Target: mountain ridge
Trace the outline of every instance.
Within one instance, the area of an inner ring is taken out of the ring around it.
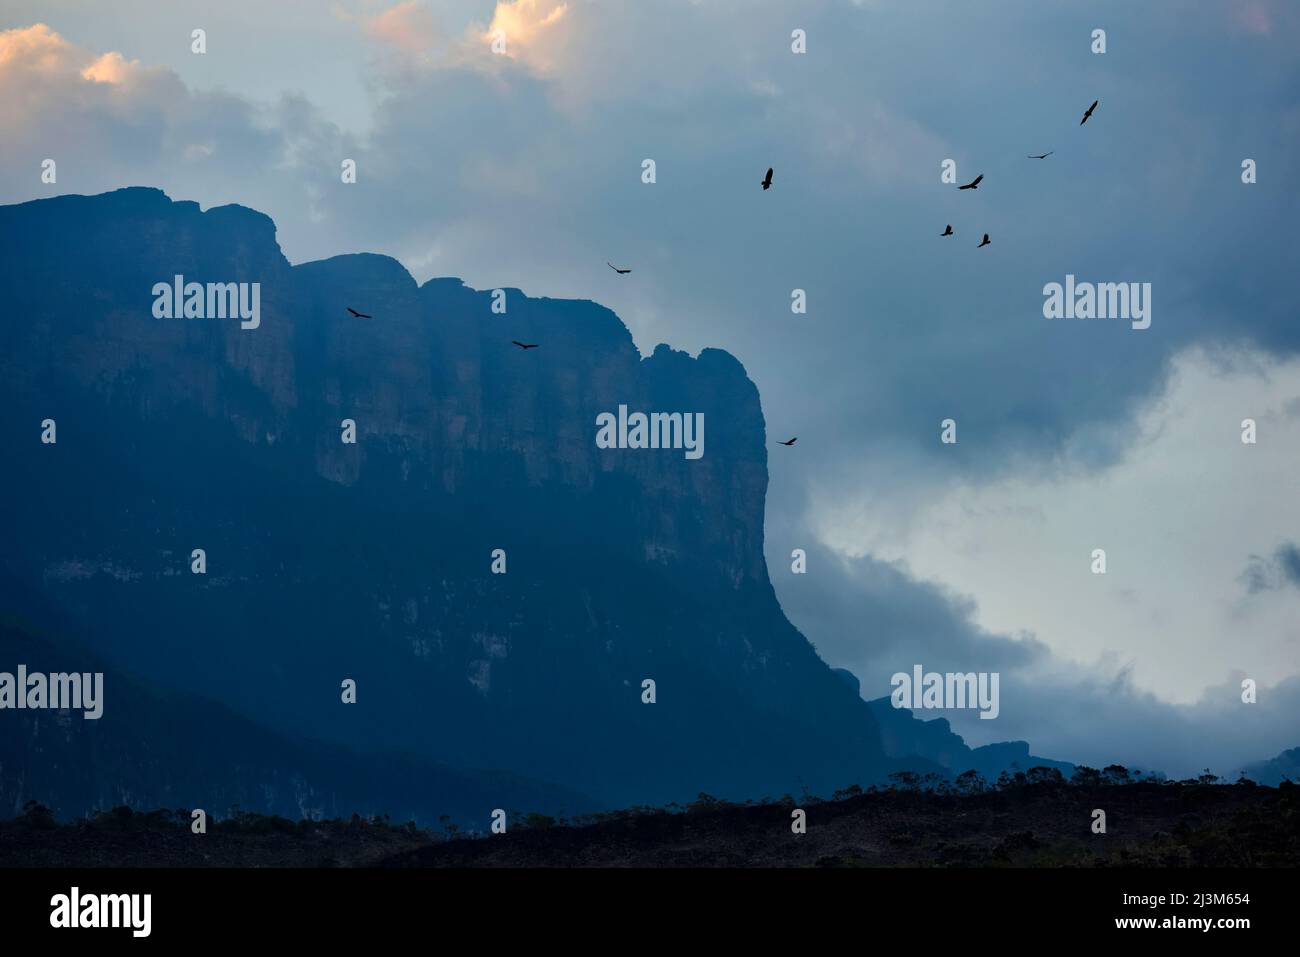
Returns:
[[[779,609],[762,554],[767,439],[757,390],[733,356],[710,348],[693,358],[663,345],[643,358],[617,315],[596,303],[505,295],[505,314],[492,313],[493,293],[438,279],[420,285],[392,258],[359,253],[291,267],[278,247],[270,218],[236,205],[203,210],[152,189],[130,189],[95,197],[67,197],[0,208],[0,227],[29,241],[0,268],[0,282],[13,303],[1,391],[13,412],[2,439],[18,452],[3,491],[32,507],[7,519],[3,561],[16,580],[79,620],[111,665],[155,685],[215,699],[268,728],[352,748],[409,751],[456,767],[488,765],[563,784],[607,804],[665,802],[705,791],[740,796],[874,779],[887,771],[867,706],[846,691]],[[632,410],[700,413],[708,424],[704,458],[691,463],[677,451],[596,448],[596,414]],[[151,289],[180,275],[194,283],[259,283],[261,316],[255,329],[221,318],[166,319],[151,315]],[[33,429],[48,417],[59,423],[56,444],[37,443]],[[345,677],[358,682],[357,705],[338,700]],[[206,575],[190,574],[191,549],[205,549]],[[507,574],[490,573],[495,548],[506,551]],[[657,681],[657,703],[641,703],[644,680]],[[340,441],[345,419],[356,423],[356,444]],[[543,343],[526,354],[511,339]],[[352,320],[348,305],[377,318]]]
[[[759,392],[736,357],[710,347],[693,356],[662,343],[644,357],[616,313],[590,300],[531,298],[516,289],[476,290],[449,276],[418,283],[397,259],[359,252],[293,265],[282,254],[271,218],[235,203],[205,210],[144,186],[88,197],[65,196],[0,208],[0,227],[29,241],[0,267],[13,347],[0,358],[0,396],[14,413],[0,427],[0,439],[18,452],[0,490],[31,507],[7,518],[0,564],[36,604],[66,611],[72,630],[96,635],[95,654],[152,686],[217,701],[273,733],[373,754],[405,751],[449,767],[503,767],[527,779],[554,782],[609,806],[685,801],[701,791],[739,799],[879,782],[899,767],[939,773],[1031,760],[1028,748],[978,753],[906,714],[883,714],[825,664],[780,608],[763,553],[768,441]],[[673,449],[601,448],[595,440],[598,412],[697,413],[708,425],[698,462]],[[259,283],[261,316],[252,329],[233,318],[160,318],[150,309],[156,284],[169,293],[176,276],[189,283]],[[56,444],[35,441],[45,418],[57,420]],[[342,680],[357,682],[357,704],[340,702]],[[191,574],[192,548],[204,548],[205,574]],[[642,702],[645,680],[655,682],[655,703]],[[525,353],[511,339],[542,345]]]

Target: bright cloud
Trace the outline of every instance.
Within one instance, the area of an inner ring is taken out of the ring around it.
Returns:
[[[426,53],[437,44],[439,38],[433,17],[429,10],[417,0],[407,0],[376,15],[365,21],[365,31],[371,36],[407,54],[417,54]]]
[[[139,67],[139,60],[128,61],[119,53],[110,51],[104,54],[82,70],[81,75],[86,79],[96,83],[119,84],[124,83]]]
[[[823,537],[843,554],[901,563],[913,574],[975,598],[977,625],[993,633],[1031,632],[1063,658],[1089,665],[1107,658],[1130,666],[1135,684],[1170,701],[1189,703],[1231,671],[1242,671],[1268,686],[1300,673],[1300,594],[1293,589],[1247,588],[1241,575],[1253,556],[1275,555],[1300,525],[1300,499],[1294,494],[1300,431],[1300,360],[1280,361],[1259,353],[1238,353],[1225,357],[1194,349],[1177,355],[1166,392],[1130,422],[1130,449],[1119,464],[1098,472],[1059,463],[1049,470],[1026,463],[1021,473],[985,484],[957,483],[920,504],[905,524],[885,518],[877,503],[815,507]],[[1249,417],[1257,422],[1258,443],[1243,445],[1241,422]],[[1107,573],[1092,574],[1093,549],[1105,549]]]
[[[504,55],[522,60],[537,69],[546,70],[553,66],[556,48],[557,27],[568,13],[568,3],[551,0],[501,0],[497,5],[488,28],[481,35],[481,40],[490,46],[495,41],[504,41]]]
[[[47,72],[59,70],[73,53],[73,47],[46,24],[38,23],[25,28],[10,29],[0,32],[0,69],[8,70],[18,66],[34,72]]]

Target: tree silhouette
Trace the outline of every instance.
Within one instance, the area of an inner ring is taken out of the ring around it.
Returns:
[[[915,772],[909,771],[898,771],[890,774],[888,777],[895,788],[902,790],[909,790],[914,791],[919,790],[921,779],[920,775]]]
[[[1080,765],[1075,768],[1071,778],[1072,783],[1081,786],[1099,786],[1102,782],[1102,772],[1094,768]]]
[[[1121,765],[1116,764],[1105,767],[1102,773],[1104,782],[1108,784],[1127,784],[1132,783],[1130,773],[1127,768]]]
[[[1026,775],[1028,783],[1032,785],[1043,785],[1047,784],[1058,785],[1063,785],[1065,781],[1064,777],[1058,769],[1044,766],[1036,766],[1029,769]]]

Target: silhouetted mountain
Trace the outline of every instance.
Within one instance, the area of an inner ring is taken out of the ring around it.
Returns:
[[[1274,758],[1246,765],[1240,772],[1250,780],[1262,785],[1277,786],[1284,780],[1300,784],[1300,746],[1283,752]]]
[[[861,690],[861,685],[860,681],[855,674],[847,669],[841,668],[833,668],[832,671],[844,681],[852,689],[854,693],[860,696]]]
[[[887,756],[898,761],[905,759],[922,759],[934,762],[952,776],[973,769],[987,780],[994,781],[1002,772],[1026,771],[1034,767],[1045,767],[1057,769],[1067,776],[1074,772],[1073,764],[1030,755],[1029,743],[1021,741],[1002,742],[971,748],[953,731],[947,719],[939,718],[924,720],[916,719],[910,709],[892,707],[891,698],[885,696],[868,702],[879,726],[884,749]]]
[[[0,208],[0,231],[19,238],[0,261],[6,347],[0,354],[0,440],[8,452],[0,490],[17,507],[0,516],[0,562],[37,601],[16,611],[54,636],[73,632],[115,671],[95,735],[119,727],[166,727],[172,713],[150,714],[146,687],[215,700],[272,734],[242,736],[251,770],[240,795],[283,759],[275,734],[368,754],[400,752],[458,767],[493,767],[572,788],[608,805],[669,802],[703,791],[739,799],[876,781],[892,770],[869,706],[824,664],[779,608],[762,555],[767,440],[757,392],[734,357],[708,348],[695,359],[662,345],[643,360],[618,317],[596,304],[471,290],[453,278],[417,284],[395,260],[358,254],[291,267],[266,216],[236,205],[207,210],[137,187],[93,197],[68,196]],[[692,460],[680,449],[598,449],[597,415],[627,410],[704,414],[704,457]],[[260,321],[253,329],[232,318],[155,318],[153,287],[179,275],[188,283],[260,283]],[[121,749],[112,775],[87,786],[96,803],[131,780],[130,763],[147,757]],[[191,574],[191,550],[206,551],[206,575]],[[506,551],[507,574],[491,574],[492,550]],[[43,420],[57,422],[57,444],[40,442]],[[340,702],[343,680],[357,681],[357,703]],[[356,445],[341,442],[342,420],[356,421]],[[656,681],[656,704],[642,703],[642,680]],[[67,621],[48,622],[43,607],[55,607]],[[543,345],[525,353],[511,339]]]

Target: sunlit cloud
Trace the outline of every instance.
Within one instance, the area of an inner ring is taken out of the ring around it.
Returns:
[[[429,10],[417,0],[407,0],[364,21],[365,33],[405,54],[416,55],[430,51],[438,42],[439,34],[433,17]]]
[[[51,72],[60,70],[75,53],[74,47],[45,23],[37,23],[27,27],[0,31],[0,70],[5,70],[20,64],[24,69],[35,72]]]
[[[556,37],[557,28],[568,12],[568,3],[551,0],[501,0],[497,5],[487,30],[480,34],[480,40],[490,48],[497,42],[497,47],[493,52],[504,51],[502,55],[522,60],[534,68],[545,71],[554,67],[556,50],[553,41]]]
[[[82,77],[95,83],[118,84],[124,83],[140,66],[138,60],[127,61],[120,53],[111,51],[101,56],[81,71]]]

